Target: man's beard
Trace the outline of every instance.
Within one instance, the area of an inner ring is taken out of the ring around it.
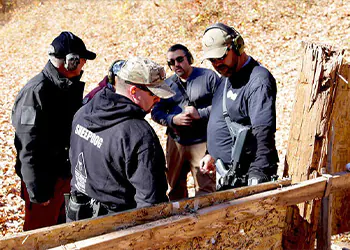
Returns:
[[[235,68],[231,68],[224,64],[222,64],[217,67],[216,68],[217,71],[222,75],[226,77],[230,77],[235,71]]]
[[[183,68],[179,67],[174,69],[176,70],[175,71],[176,75],[178,75],[180,77],[185,74],[185,72]],[[176,71],[179,70],[181,71]]]

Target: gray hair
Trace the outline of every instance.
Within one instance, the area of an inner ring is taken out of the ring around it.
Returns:
[[[115,78],[116,76],[116,83],[114,87],[115,87],[117,93],[124,94],[128,93],[127,92],[128,85],[129,87],[130,85],[126,83],[125,84],[125,80],[116,75]]]
[[[65,60],[63,59],[57,58],[53,55],[49,55],[49,59],[50,61],[54,66],[54,67],[58,68],[63,65]]]

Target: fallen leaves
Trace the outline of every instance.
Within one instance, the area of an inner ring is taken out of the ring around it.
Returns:
[[[298,79],[298,71],[302,54],[301,41],[332,44],[348,51],[350,50],[350,2],[341,0],[297,1],[280,1],[262,0],[240,1],[207,0],[185,1],[169,1],[165,0],[145,1],[74,0],[68,1],[47,0],[49,1],[36,1],[6,14],[7,22],[1,16],[0,47],[1,62],[0,67],[0,225],[2,236],[22,231],[24,209],[20,194],[20,181],[14,171],[15,153],[13,143],[14,131],[10,123],[11,110],[15,97],[22,86],[32,77],[41,71],[47,60],[47,48],[54,37],[64,30],[69,30],[81,37],[88,48],[97,53],[96,60],[87,62],[83,79],[86,83],[86,93],[93,88],[106,74],[109,66],[115,59],[124,59],[131,55],[147,56],[166,67],[168,77],[172,74],[166,65],[166,51],[172,44],[181,43],[187,46],[195,57],[195,66],[212,68],[208,62],[200,63],[202,55],[200,39],[206,27],[216,22],[223,22],[233,26],[242,34],[246,44],[246,51],[270,70],[278,81],[277,108],[277,128],[276,139],[280,160],[279,174],[281,174],[288,140],[290,116],[293,107],[295,86]],[[165,150],[165,128],[156,124],[147,118],[155,129]]]

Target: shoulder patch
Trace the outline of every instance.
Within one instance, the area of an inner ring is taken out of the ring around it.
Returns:
[[[36,115],[36,111],[34,107],[30,106],[22,106],[21,109],[21,124],[24,125],[34,125],[35,123]]]

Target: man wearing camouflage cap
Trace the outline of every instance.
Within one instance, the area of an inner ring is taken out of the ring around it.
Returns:
[[[113,89],[109,88],[103,88],[84,106],[76,113],[72,126],[70,157],[72,168],[71,194],[67,208],[67,221],[73,221],[112,213],[134,208],[147,206],[158,203],[168,201],[166,194],[167,186],[165,171],[165,159],[163,151],[156,133],[144,118],[161,98],[168,98],[174,95],[173,91],[164,83],[165,75],[164,68],[149,59],[138,57],[133,57],[128,59],[114,75],[116,82]]]

